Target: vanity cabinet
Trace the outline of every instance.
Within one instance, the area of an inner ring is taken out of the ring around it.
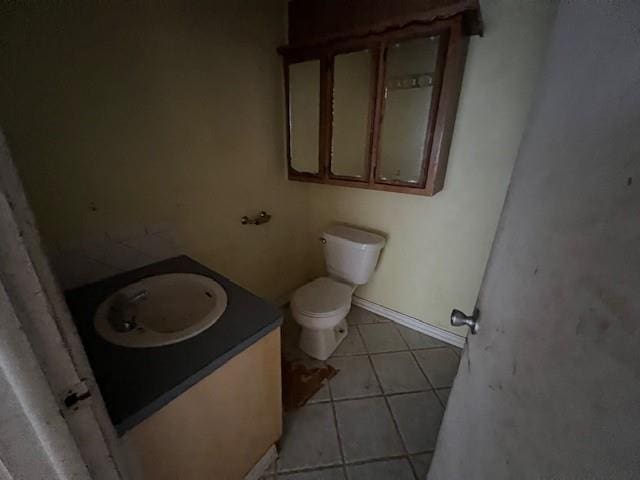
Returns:
[[[232,480],[242,479],[282,435],[282,418],[280,352],[280,328],[276,328],[146,419],[125,433],[122,440],[131,478],[138,480],[199,480],[203,479]]]

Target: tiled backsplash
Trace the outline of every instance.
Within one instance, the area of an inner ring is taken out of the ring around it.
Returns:
[[[54,271],[61,285],[65,289],[73,288],[109,277],[118,273],[130,270],[184,253],[178,238],[175,226],[167,223],[147,226],[125,232],[115,233],[111,232],[89,238],[82,239],[73,245],[56,246],[47,250]]]

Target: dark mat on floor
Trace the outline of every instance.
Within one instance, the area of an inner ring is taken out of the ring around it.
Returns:
[[[285,412],[291,411],[301,407],[321,389],[325,381],[330,379],[339,371],[329,365],[318,368],[310,368],[301,363],[283,359],[282,366],[283,407]]]

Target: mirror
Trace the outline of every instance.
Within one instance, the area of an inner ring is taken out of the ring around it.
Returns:
[[[468,40],[463,30],[462,17],[457,16],[422,25],[414,25],[360,37],[350,37],[320,45],[280,47],[284,58],[288,137],[288,180],[318,183],[428,196],[433,196],[443,189],[462,78]]]
[[[339,176],[344,176],[365,179],[368,173],[368,163],[367,153],[369,141],[369,136],[372,70],[372,59],[370,49],[356,52],[342,54],[334,56],[333,104],[333,120],[331,154],[331,174]]]
[[[289,125],[290,137],[289,152],[291,165],[297,172],[319,174],[319,135],[320,113],[320,60],[312,60],[288,65],[289,107]]]
[[[386,49],[386,68],[384,82],[384,105],[380,137],[379,151],[376,172],[376,180],[384,182],[401,183],[414,185],[424,182],[426,172],[424,167],[426,154],[426,137],[438,55],[439,37],[430,37],[390,44]]]

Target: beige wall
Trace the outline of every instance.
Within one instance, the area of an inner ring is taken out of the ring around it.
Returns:
[[[555,8],[553,2],[516,2],[504,0],[481,2],[486,25],[484,37],[473,37],[470,46],[444,191],[431,198],[322,185],[310,185],[312,231],[317,232],[334,219],[386,232],[389,238],[377,271],[369,284],[358,289],[356,295],[439,327],[448,328],[448,319],[452,307],[472,311],[484,271],[535,85]],[[316,269],[320,269],[321,259],[316,255]]]
[[[334,220],[387,232],[390,240],[371,283],[356,292],[363,298],[447,329],[450,308],[472,309],[489,253],[554,12],[554,2],[483,1],[485,36],[472,38],[444,191],[432,198],[286,181],[284,172],[283,107],[281,65],[274,48],[284,41],[284,3],[255,1],[168,7],[77,2],[75,8],[12,7],[0,16],[0,124],[5,129],[48,246],[68,245],[103,232],[120,232],[148,225],[171,224],[177,231],[183,251],[260,294],[274,299],[322,271],[321,249],[315,240],[321,229]],[[263,209],[275,214],[271,223],[261,227],[241,227],[239,217]]]
[[[301,283],[308,275],[304,255],[307,244],[306,225],[308,186],[284,180],[283,106],[281,64],[275,48],[284,42],[285,2],[256,0],[244,2],[178,2],[80,2],[54,2],[4,7],[0,19],[0,124],[5,131],[48,247],[81,248],[86,238],[98,238],[105,232],[122,235],[149,225],[170,225],[177,231],[182,250],[259,294],[275,298]],[[271,223],[260,227],[241,226],[240,217],[263,209],[274,215]]]

